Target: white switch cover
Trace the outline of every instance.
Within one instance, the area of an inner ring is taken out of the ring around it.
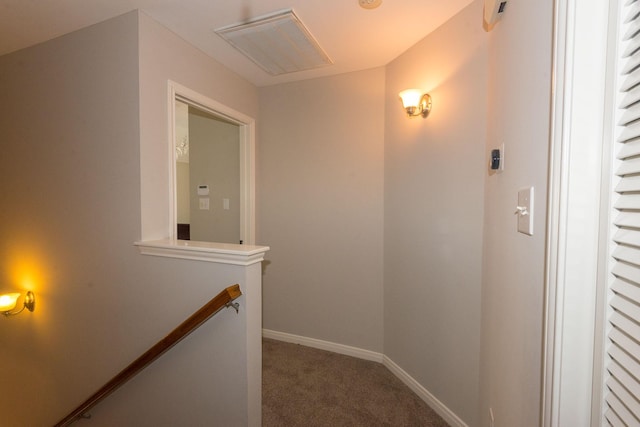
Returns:
[[[209,205],[210,199],[208,198],[199,198],[199,209],[202,210],[209,210]]]
[[[230,199],[226,198],[223,198],[223,209],[225,210],[229,210],[230,208]]]
[[[528,187],[518,191],[518,203],[516,212],[518,224],[518,232],[529,235],[533,235],[533,219],[534,211],[533,213],[534,201],[534,187]]]

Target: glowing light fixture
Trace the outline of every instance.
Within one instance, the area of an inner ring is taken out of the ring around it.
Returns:
[[[374,9],[380,6],[382,2],[382,0],[359,0],[359,4],[361,8],[368,9]]]
[[[432,101],[429,94],[422,94],[422,91],[418,89],[408,89],[398,93],[401,99],[404,107],[409,117],[418,116],[427,117],[432,107]]]
[[[13,311],[15,308],[22,293],[14,293],[0,294],[0,313],[7,317],[21,313],[25,308],[30,311],[33,312],[35,308],[35,295],[30,290],[25,294],[22,308],[17,311]]]

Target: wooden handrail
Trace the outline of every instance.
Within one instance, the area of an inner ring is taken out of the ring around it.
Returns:
[[[65,427],[82,417],[90,409],[136,375],[172,347],[196,329],[225,306],[233,306],[237,311],[237,306],[230,303],[242,294],[238,284],[226,288],[171,332],[114,377],[90,397],[57,423],[54,427]]]

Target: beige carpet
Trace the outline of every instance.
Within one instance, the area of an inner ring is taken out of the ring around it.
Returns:
[[[381,364],[308,347],[263,338],[263,427],[324,426],[429,426],[446,427],[447,423],[386,368]]]

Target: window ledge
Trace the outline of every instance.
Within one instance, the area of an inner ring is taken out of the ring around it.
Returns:
[[[226,264],[248,266],[263,261],[264,255],[270,248],[266,246],[246,245],[219,243],[179,240],[157,240],[155,241],[138,241],[133,244],[138,247],[141,254],[146,255],[185,259]]]

